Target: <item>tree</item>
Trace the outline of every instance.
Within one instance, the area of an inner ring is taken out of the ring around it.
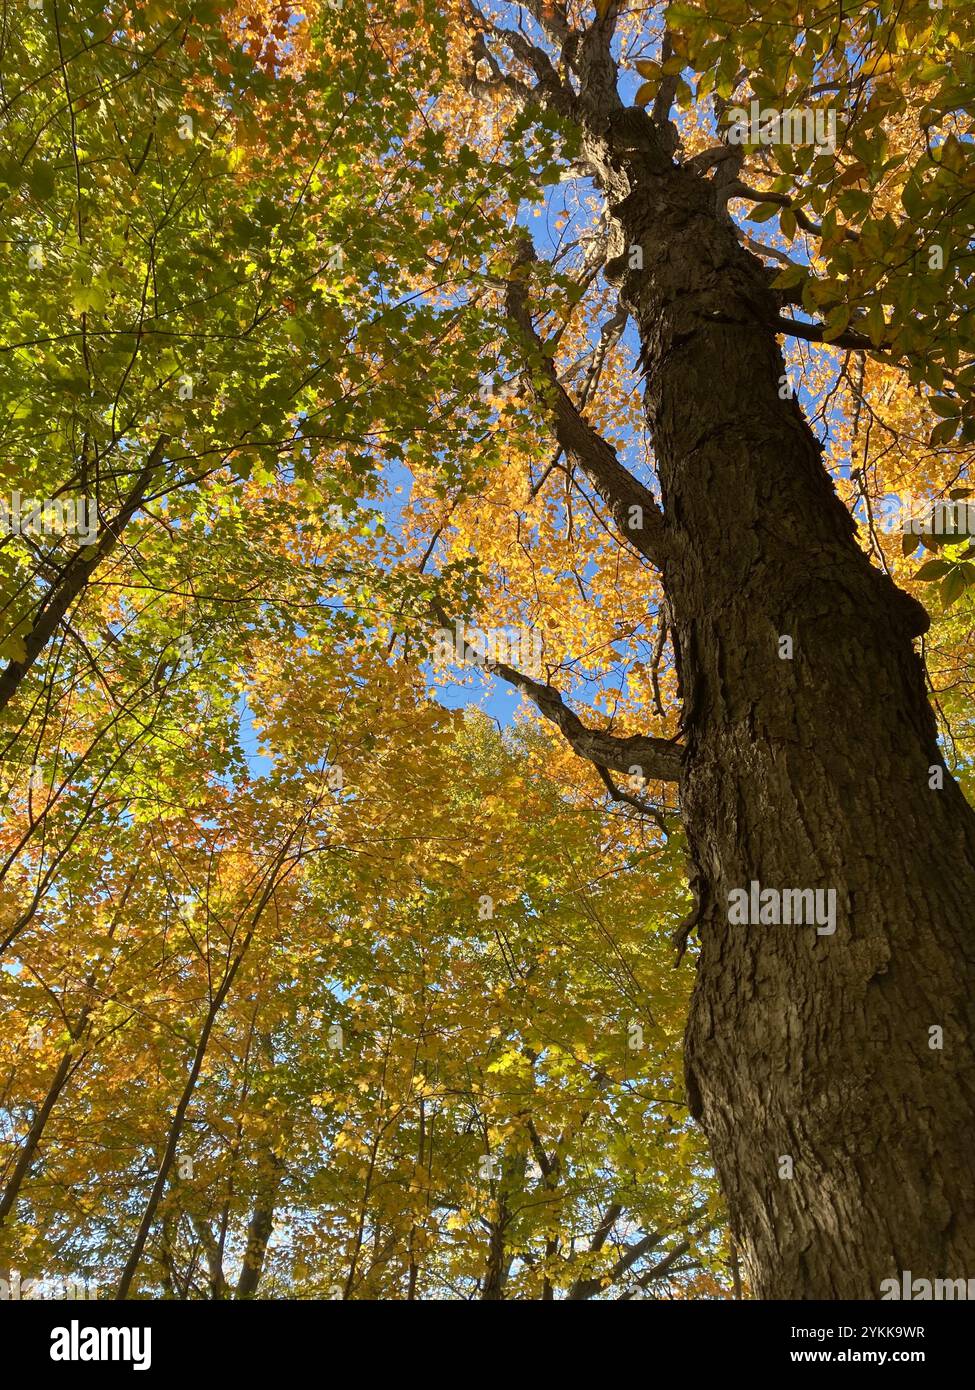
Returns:
[[[636,329],[660,499],[622,464],[557,378],[558,335],[541,333],[535,252],[522,242],[507,270],[508,360],[527,376],[564,457],[603,502],[620,536],[659,572],[681,692],[679,735],[666,759],[645,739],[636,760],[653,780],[675,780],[671,754],[679,748],[681,808],[690,851],[700,958],[686,1041],[687,1094],[707,1133],[755,1290],[773,1297],[876,1297],[883,1277],[903,1265],[962,1272],[971,1265],[975,1228],[962,1138],[971,1129],[971,898],[975,860],[973,813],[946,768],[914,643],[929,627],[923,607],[870,562],[823,466],[823,450],[791,388],[777,338],[784,334],[876,354],[920,380],[951,386],[935,445],[960,428],[972,439],[970,286],[971,168],[961,136],[971,89],[953,66],[964,18],[883,6],[862,16],[783,4],[779,29],[748,5],[672,6],[657,58],[636,63],[646,82],[632,103],[620,96],[627,52],[639,52],[644,27],[612,2],[597,9],[528,3],[511,13],[464,7],[474,31],[465,76],[472,97],[503,106],[511,147],[525,151],[539,122],[572,134],[560,168],[598,189],[605,238],[595,255]],[[759,133],[728,135],[727,109],[771,102],[789,111],[828,94],[840,116],[837,150],[795,152],[780,138],[771,156]],[[733,921],[730,895],[752,884],[835,893],[836,933]],[[760,203],[758,221],[781,210],[784,234],[808,233],[808,257],[768,267],[745,227],[726,212],[735,198]],[[581,730],[551,689],[520,684],[578,748],[607,769],[627,767],[632,746]],[[691,103],[688,68],[724,126],[695,154],[673,118],[675,102]],[[942,87],[918,108],[903,95],[912,76]],[[918,259],[935,233],[946,245],[933,280]],[[905,148],[886,161],[889,125]],[[891,169],[904,205],[889,212]],[[819,322],[784,315],[800,302]],[[746,172],[772,185],[753,193]]]
[[[964,503],[975,430],[971,315],[971,20],[961,6],[680,4],[630,11],[612,1],[327,6],[48,6],[4,32],[4,234],[35,278],[4,277],[5,356],[18,367],[0,394],[5,483],[48,506],[91,490],[99,526],[73,543],[23,528],[0,549],[4,581],[3,755],[7,770],[1,937],[25,1028],[56,999],[61,1025],[23,1068],[24,1039],[9,1039],[4,1238],[17,1258],[102,1261],[117,1289],[249,1297],[266,1289],[350,1296],[625,1297],[676,1274],[681,1291],[712,1295],[725,1248],[690,1129],[639,1103],[597,1025],[622,1026],[626,983],[648,909],[696,964],[679,1095],[663,1040],[645,1059],[654,1090],[704,1126],[752,1291],[763,1297],[873,1297],[900,1268],[964,1277],[975,1245],[965,1140],[971,1126],[973,820],[962,787],[970,761],[971,511],[947,536],[929,522]],[[535,711],[519,755],[460,732],[446,707],[487,669]],[[106,1121],[86,1215],[64,1210],[63,1179],[88,1161],[58,1139],[85,1114]],[[354,1060],[324,1055],[322,1003],[362,1030]],[[114,1109],[120,1078],[143,1054],[147,1028],[146,1114]],[[654,989],[679,1008],[686,966],[665,986],[657,936],[643,928]],[[604,956],[562,962],[560,936],[581,942],[586,924],[607,933]],[[928,528],[884,531],[880,515],[908,491]],[[177,1158],[198,1129],[204,1172],[181,1176]],[[683,919],[678,856],[685,851],[693,908]],[[473,1023],[485,987],[499,998],[498,1014]],[[119,1199],[107,1176],[124,1153],[127,1188]],[[243,746],[256,727],[270,772]],[[317,1143],[334,1157],[326,1173],[308,1158]],[[135,911],[159,917],[144,942]],[[492,1158],[484,1192],[470,1169]]]
[[[679,1074],[680,1025],[689,981],[667,967],[678,850],[646,844],[642,826],[581,800],[570,809],[546,774],[540,738],[501,739],[488,721],[439,712],[378,659],[369,691],[322,709],[319,661],[305,656],[274,676],[278,773],[160,822],[134,824],[114,838],[119,870],[103,869],[89,922],[70,909],[71,934],[49,904],[23,978],[5,976],[4,1113],[24,1128],[34,1095],[49,1097],[5,1173],[4,1257],[30,1277],[85,1274],[104,1293],[178,1297],[533,1298],[724,1294],[722,1217],[699,1135],[687,1116]],[[347,784],[341,795],[309,796],[307,758],[319,755],[323,719],[341,724]],[[531,814],[529,835],[510,807],[515,796]],[[82,862],[72,878],[94,881],[93,864]],[[489,914],[483,911],[483,889],[499,894]]]

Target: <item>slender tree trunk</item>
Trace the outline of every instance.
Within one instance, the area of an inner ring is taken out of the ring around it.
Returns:
[[[168,1182],[182,1135],[186,1117],[205,1058],[212,1030],[252,940],[258,924],[279,879],[279,870],[297,832],[298,826],[288,836],[277,855],[249,926],[235,955],[228,960],[222,980],[210,1003],[200,1034],[188,1075],[172,1118],[163,1155],[132,1246],[124,1267],[114,1297],[116,1301],[127,1299]]]
[[[62,1054],[43,1102],[39,1106],[9,1180],[0,1196],[0,1228],[13,1212],[22,1186],[33,1165],[49,1119],[68,1080],[79,1061],[69,1048]],[[120,918],[141,868],[141,857],[127,881],[107,933],[109,941],[113,942]],[[76,1022],[70,1029],[72,1044],[77,1044],[85,1030],[94,1006],[89,1002],[83,1004]],[[90,995],[96,984],[98,972],[92,969],[85,982],[85,992]]]
[[[273,1191],[254,1208],[249,1224],[245,1251],[235,1293],[237,1301],[255,1297],[261,1278],[269,1240],[273,1229],[275,1209],[274,1202],[275,1183]]]
[[[222,1252],[219,1241],[214,1235],[205,1220],[191,1217],[191,1224],[200,1242],[206,1259],[210,1289],[210,1298],[219,1302],[227,1297],[228,1287],[223,1268]]]
[[[265,1180],[260,1183],[249,1223],[243,1259],[234,1295],[238,1301],[255,1297],[262,1276],[268,1244],[273,1230],[278,1191],[285,1174],[286,1164],[274,1151],[269,1142],[261,1146],[261,1158],[265,1172]],[[266,1065],[270,1068],[274,1066],[274,1052],[270,1034],[257,1034],[257,1045]],[[225,1236],[222,1232],[220,1244],[222,1249]],[[223,1232],[227,1228],[225,1218]]]
[[[358,1271],[358,1264],[362,1249],[368,1211],[368,1205],[372,1190],[372,1184],[379,1152],[383,1140],[384,1128],[380,1126],[369,1149],[369,1160],[365,1176],[350,1264],[343,1291],[343,1299],[350,1299]]]
[[[0,711],[4,708],[16,694],[22,681],[49,643],[59,624],[71,606],[82,593],[94,572],[115,549],[123,531],[148,494],[153,478],[161,464],[168,437],[163,435],[154,446],[120,510],[93,546],[79,549],[68,563],[63,573],[44,598],[30,630],[24,638],[24,657],[20,660],[11,660],[0,675]]]
[[[131,1249],[122,1272],[114,1297],[117,1301],[127,1299],[137,1271],[175,1160],[186,1116],[205,1057],[212,1028],[226,993],[221,990],[207,1013],[188,1076],[184,1085],[171,1122],[164,1151]]]
[[[975,1268],[975,1198],[970,1179],[975,1073],[971,1044],[975,985],[975,815],[945,770],[942,790],[931,786],[942,764],[914,640],[928,625],[923,609],[870,564],[822,465],[820,447],[795,401],[783,396],[784,366],[771,324],[777,313],[763,266],[740,246],[709,182],[662,156],[644,113],[629,110],[589,139],[602,158],[624,295],[639,328],[648,380],[646,397],[670,541],[663,579],[675,629],[687,749],[680,791],[700,906],[701,955],[686,1039],[686,1075],[690,1106],[708,1134],[753,1293],[765,1298],[879,1298],[881,1281],[906,1269],[925,1277],[967,1277]],[[755,881],[763,888],[836,890],[836,933],[819,935],[815,925],[730,925],[729,893]],[[625,269],[630,246],[641,247],[643,269]],[[793,658],[781,659],[781,636],[792,638]]]
[[[481,1301],[501,1301],[503,1296],[506,1268],[506,1248],[505,1235],[508,1217],[506,1204],[503,1199],[498,1202],[496,1219],[490,1224],[488,1255],[480,1297]]]
[[[0,1227],[4,1224],[16,1204],[22,1185],[34,1162],[40,1142],[50,1116],[69,1076],[74,1059],[69,1050],[62,1055],[44,1100],[37,1110],[8,1182],[0,1195]]]
[[[255,1294],[260,1280],[268,1242],[273,1227],[274,1211],[273,1207],[259,1206],[253,1211],[249,1225],[245,1252],[242,1266],[236,1288],[235,1297],[239,1300],[252,1298]]]

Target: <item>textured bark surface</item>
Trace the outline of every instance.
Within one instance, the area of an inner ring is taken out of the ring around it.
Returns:
[[[709,182],[663,158],[643,113],[625,111],[596,133],[621,262],[629,246],[642,247],[644,269],[625,273],[624,295],[640,331],[648,380],[646,403],[673,550],[664,566],[685,703],[682,802],[701,903],[701,954],[686,1042],[688,1097],[710,1140],[754,1294],[774,1298],[879,1298],[881,1281],[906,1269],[922,1277],[967,1277],[975,1271],[975,1196],[971,1176],[975,1074],[971,1044],[975,986],[975,816],[946,772],[942,791],[930,788],[929,770],[941,761],[914,640],[928,624],[922,609],[871,566],[822,465],[820,447],[795,401],[780,396],[784,367],[771,324],[776,314],[761,263],[740,246]],[[818,936],[815,926],[728,925],[728,893],[756,880],[764,887],[836,889],[836,934]],[[794,659],[779,658],[779,635],[793,638]],[[943,1028],[943,1049],[929,1046],[934,1026]]]

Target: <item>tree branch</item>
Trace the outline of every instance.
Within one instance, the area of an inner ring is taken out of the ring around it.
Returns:
[[[13,697],[23,679],[47,645],[70,606],[82,591],[91,575],[116,546],[123,530],[145,498],[168,441],[168,436],[162,436],[155,444],[120,510],[94,547],[79,549],[65,568],[60,581],[49,590],[31,629],[24,639],[25,654],[22,660],[11,660],[0,676],[0,709],[4,708]]]
[[[660,1263],[638,1277],[635,1282],[642,1289],[652,1282],[656,1281],[672,1270],[672,1268],[689,1249],[691,1244],[685,1240],[679,1243]],[[621,1293],[619,1301],[629,1301],[632,1296],[628,1290]]]
[[[538,387],[533,379],[531,387],[537,399],[551,410],[556,438],[565,454],[576,462],[611,512],[621,533],[637,551],[659,568],[663,565],[671,547],[663,516],[651,492],[620,463],[615,451],[584,418],[560,382],[551,359],[542,352],[542,343],[533,324],[524,279],[512,277],[507,283],[507,310],[513,324],[541,356],[542,387]],[[537,259],[530,240],[526,236],[514,272],[526,268]]]
[[[825,327],[817,324],[809,324],[780,315],[772,324],[776,331],[814,343],[824,343],[828,346],[875,351],[889,349],[890,343],[874,344],[868,336],[850,328],[828,340],[824,338]]]
[[[564,702],[559,692],[550,686],[537,681],[503,662],[493,662],[489,668],[529,697],[544,717],[556,726],[579,755],[601,767],[629,775],[634,767],[639,768],[643,777],[649,781],[678,782],[684,747],[673,741],[641,735],[622,737],[588,727]]]
[[[757,203],[770,203],[791,210],[795,217],[797,225],[813,235],[822,236],[822,227],[810,219],[803,209],[795,205],[790,196],[770,191],[759,191],[751,188],[740,181],[735,181],[726,188],[727,198],[738,197]],[[850,239],[858,239],[857,234],[847,229],[846,234]]]
[[[670,111],[675,99],[679,78],[678,74],[664,73],[654,101],[651,117],[655,125],[661,130],[666,146],[670,153],[675,153],[679,144],[679,132],[670,118]],[[671,32],[665,28],[661,48],[661,61],[662,65],[675,55]]]

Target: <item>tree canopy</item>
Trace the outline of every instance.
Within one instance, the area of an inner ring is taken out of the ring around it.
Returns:
[[[684,1075],[682,1039],[698,952],[699,866],[688,862],[681,769],[693,724],[676,615],[665,582],[676,544],[644,402],[651,346],[631,302],[637,277],[676,254],[681,240],[626,241],[615,183],[630,140],[695,178],[764,278],[763,326],[785,353],[779,395],[802,409],[861,552],[927,611],[921,647],[945,765],[966,790],[971,773],[975,508],[967,505],[975,426],[972,113],[975,22],[971,5],[729,0],[662,5],[286,0],[34,0],[0,17],[0,659],[0,996],[0,1270],[49,1288],[79,1280],[103,1297],[476,1299],[726,1298],[748,1293],[727,1211]],[[805,113],[811,140],[784,138],[780,113]],[[799,523],[778,540],[799,552],[807,542]],[[597,132],[612,129],[612,158],[595,154]],[[710,389],[687,365],[688,395]],[[702,289],[694,310],[720,321]]]

